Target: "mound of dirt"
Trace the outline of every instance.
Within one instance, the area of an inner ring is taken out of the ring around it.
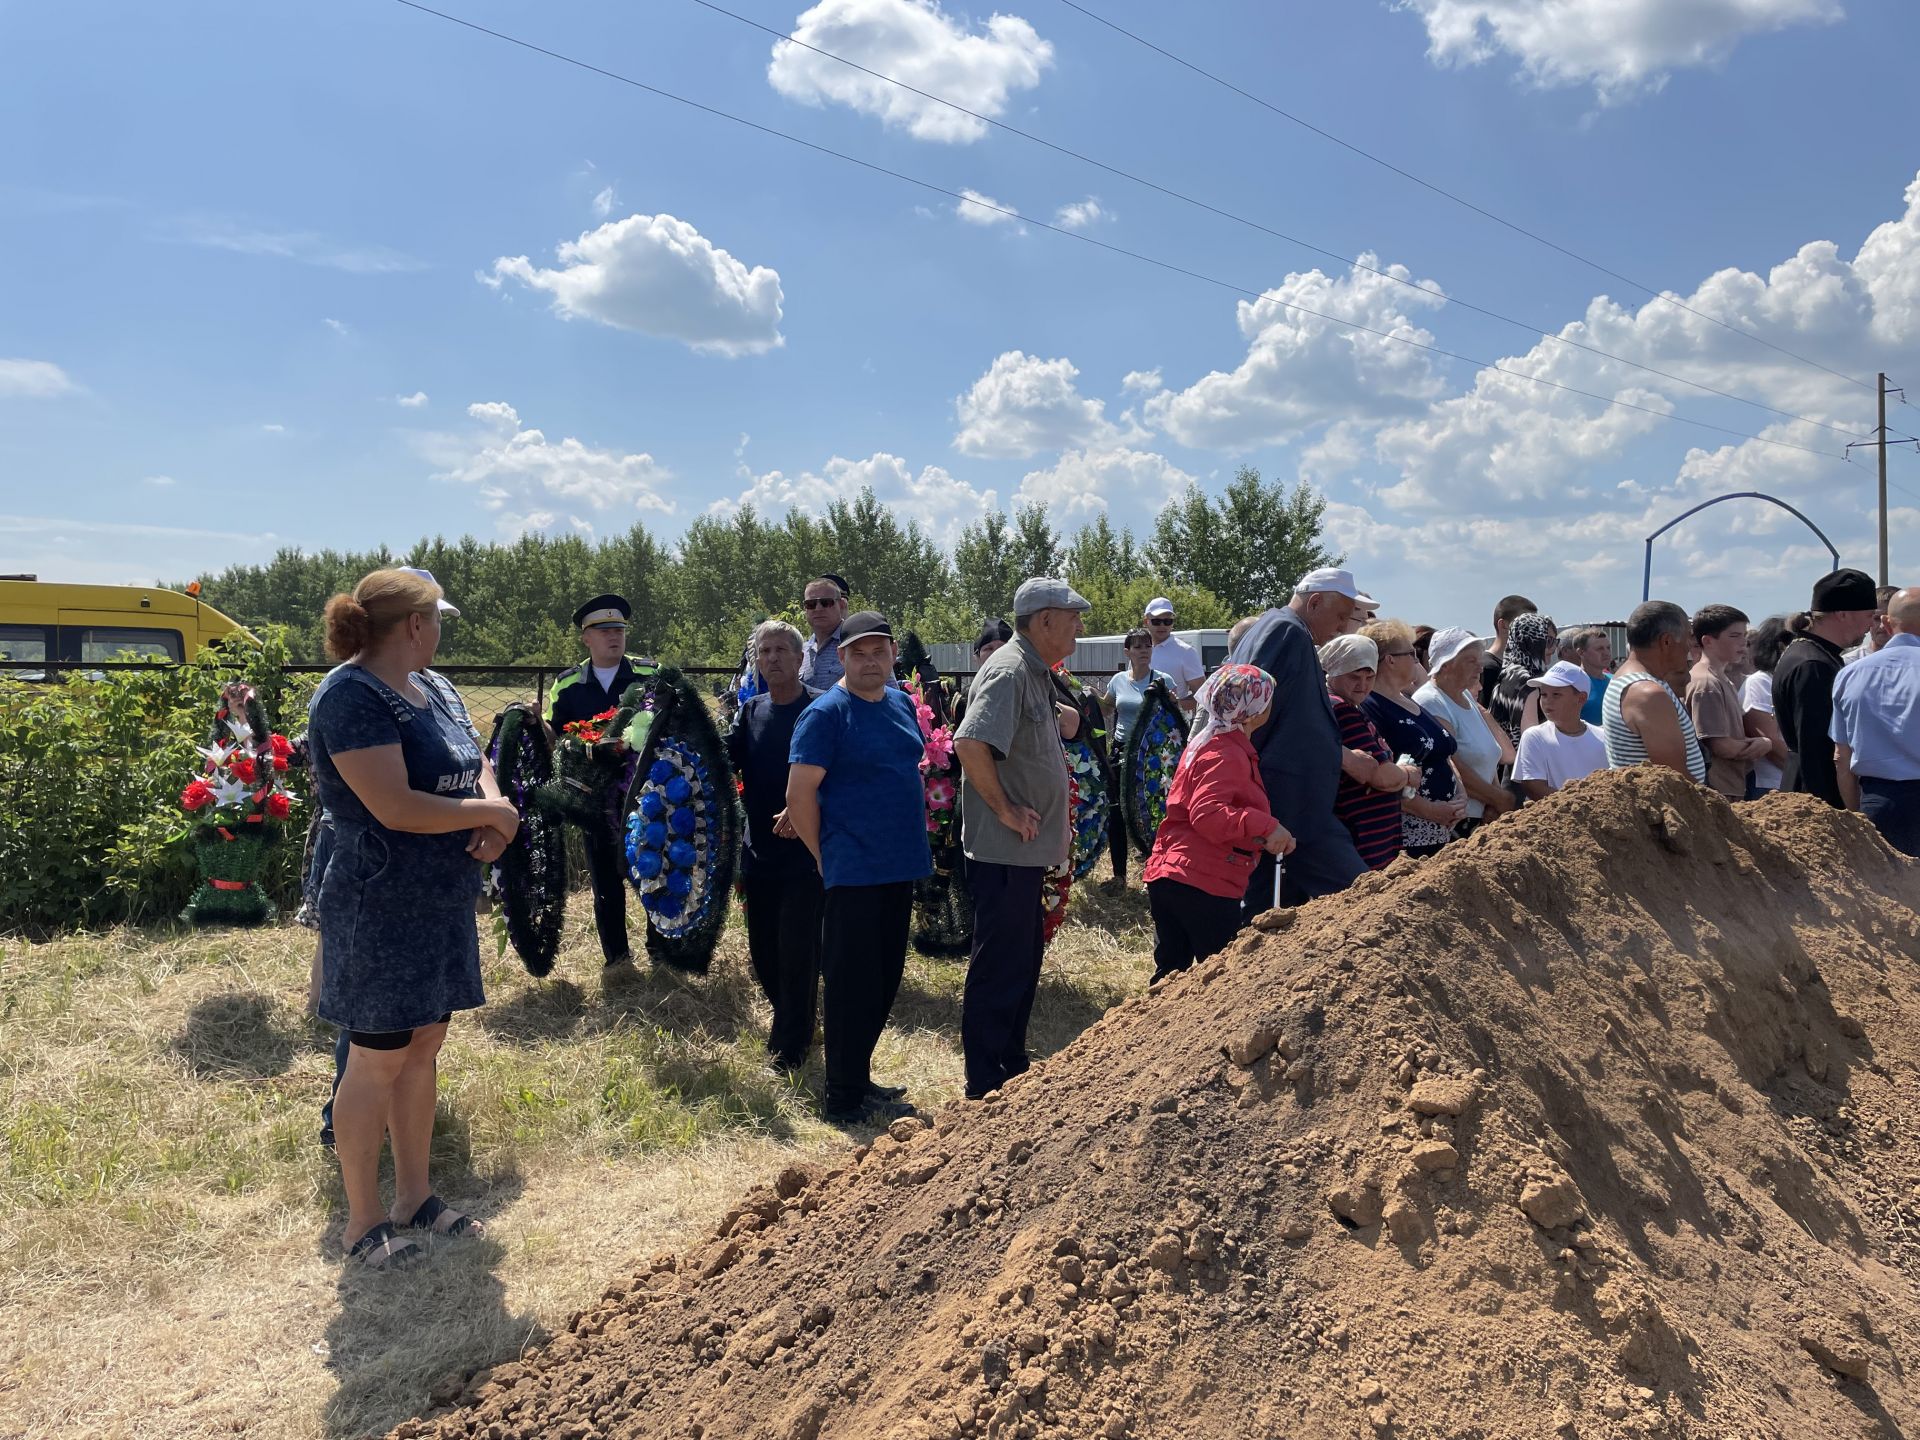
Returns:
[[[1920,1423],[1920,1148],[1913,1103],[1920,1062],[1920,878],[1861,821],[1797,796],[1737,808],[1667,773],[1645,769],[1596,776],[1423,864],[1407,861],[1294,915],[1268,914],[1222,958],[1112,1012],[1068,1049],[988,1101],[897,1126],[832,1173],[788,1172],[732,1209],[706,1247],[619,1282],[540,1353],[469,1378],[449,1410],[399,1427],[397,1437],[698,1437],[703,1440],[954,1440],[963,1437],[1291,1437],[1706,1437],[1746,1440],[1902,1435]]]

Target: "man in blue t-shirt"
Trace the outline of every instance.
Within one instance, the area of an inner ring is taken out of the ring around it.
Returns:
[[[825,1116],[835,1124],[884,1124],[914,1111],[900,1088],[874,1085],[870,1062],[901,982],[909,936],[914,882],[931,873],[925,794],[920,768],[925,746],[911,698],[889,685],[897,653],[889,623],[881,614],[869,611],[848,616],[841,626],[838,650],[845,674],[800,714],[792,736],[786,822],[813,855],[825,888],[821,952],[826,1079]]]

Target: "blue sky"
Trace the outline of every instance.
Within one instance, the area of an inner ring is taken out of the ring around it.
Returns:
[[[1445,292],[1449,302],[1253,232],[799,52],[690,0],[538,6],[444,0],[452,13],[894,169],[1274,297],[1260,302],[812,153],[383,0],[324,6],[0,6],[0,379],[0,566],[69,579],[152,579],[303,548],[646,523],[667,539],[710,508],[815,509],[864,482],[944,539],[988,506],[1044,499],[1067,530],[1102,510],[1139,531],[1180,484],[1219,488],[1240,462],[1326,490],[1332,534],[1388,610],[1437,623],[1480,623],[1498,593],[1521,588],[1566,619],[1622,614],[1638,598],[1642,536],[1685,506],[1726,490],[1768,489],[1809,511],[1853,563],[1873,568],[1872,469],[1831,459],[1845,439],[1541,339],[1550,332],[1846,430],[1872,424],[1872,395],[1517,237],[1173,65],[1056,0],[976,13],[924,0],[729,1],[730,9],[1243,216]],[[1088,7],[1410,171],[1846,374],[1920,383],[1920,171],[1906,61],[1920,46],[1920,10],[1891,0],[1430,0],[1182,6],[1091,0]],[[1713,509],[1659,546],[1655,590],[1691,606],[1723,598],[1759,613],[1800,602],[1825,553],[1786,516],[1745,503]],[[1286,301],[1594,392],[1824,452],[1811,456],[1606,406],[1300,316]],[[1895,454],[1894,575],[1920,573],[1920,455]]]

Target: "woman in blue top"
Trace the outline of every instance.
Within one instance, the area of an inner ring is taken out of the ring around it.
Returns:
[[[308,747],[313,786],[334,830],[334,852],[319,886],[317,906],[324,958],[318,1012],[350,1035],[348,1063],[334,1103],[333,1126],[349,1211],[343,1242],[348,1256],[381,1270],[418,1259],[419,1245],[396,1234],[396,1226],[450,1236],[478,1233],[479,1225],[434,1196],[427,1174],[434,1115],[437,1055],[453,1011],[483,1004],[474,904],[481,886],[481,865],[497,859],[518,828],[517,812],[500,794],[471,727],[440,688],[419,683],[439,644],[442,610],[455,614],[429,575],[391,569],[374,572],[326,605],[326,646],[341,665],[324,679],[309,707]],[[380,1204],[378,1169],[382,1139],[391,1136],[396,1193],[391,1215]]]
[[[1102,702],[1112,718],[1109,748],[1113,773],[1110,778],[1112,809],[1109,825],[1109,844],[1113,875],[1109,888],[1113,893],[1125,888],[1129,837],[1125,821],[1122,779],[1127,734],[1138,716],[1149,688],[1158,680],[1173,690],[1173,677],[1151,667],[1154,639],[1144,627],[1135,627],[1122,640],[1127,666],[1110,679]]]

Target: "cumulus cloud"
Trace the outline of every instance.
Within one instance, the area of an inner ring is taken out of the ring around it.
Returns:
[[[429,402],[429,398],[424,391],[416,391],[409,395],[395,395],[394,403],[404,408],[416,409],[425,407]]]
[[[592,447],[571,436],[554,442],[540,430],[524,426],[516,409],[505,401],[471,403],[466,413],[477,424],[471,432],[420,436],[421,449],[438,468],[433,479],[473,487],[504,533],[561,526],[591,530],[594,516],[606,516],[618,523],[634,512],[674,513],[675,505],[661,492],[673,475],[651,455]]]
[[[1156,453],[1119,446],[1066,451],[1053,466],[1030,472],[1023,478],[1015,499],[1048,506],[1055,524],[1073,529],[1106,512],[1129,526],[1151,518],[1196,478]]]
[[[964,198],[955,204],[954,211],[959,218],[970,224],[986,227],[1001,224],[1017,224],[1016,217],[1009,212],[1010,208],[997,199],[970,188],[963,188],[962,194]]]
[[[708,507],[708,514],[728,515],[749,504],[762,515],[780,515],[795,510],[818,518],[837,499],[850,499],[863,488],[872,487],[877,499],[903,518],[917,522],[938,544],[951,545],[963,527],[997,505],[997,493],[993,489],[977,490],[939,465],[927,465],[916,472],[903,458],[887,452],[876,452],[864,459],[830,458],[819,470],[791,474],[778,470],[757,474],[741,466],[740,477],[748,483],[737,496],[716,501]]]
[[[1518,60],[1531,82],[1543,86],[1593,85],[1604,104],[1661,86],[1673,70],[1720,63],[1743,38],[1796,25],[1838,22],[1843,12],[1838,0],[1555,0],[1399,0],[1398,8],[1413,11],[1424,21],[1429,39],[1429,57],[1441,64],[1480,64],[1502,51]]]
[[[734,357],[762,353],[785,344],[779,329],[784,298],[778,273],[768,266],[749,267],[705,238],[693,225],[670,215],[634,215],[607,223],[557,247],[558,268],[539,268],[523,256],[498,258],[484,282],[497,288],[510,279],[550,297],[553,310],[564,318],[585,318],[613,327],[680,341],[696,351]]]
[[[998,119],[1015,92],[1035,88],[1054,58],[1052,48],[1025,19],[995,13],[980,32],[949,16],[935,0],[822,0],[799,16],[791,33],[797,40],[980,114]],[[775,43],[767,76],[775,91],[792,100],[815,106],[838,104],[880,119],[886,127],[903,130],[919,140],[967,144],[987,134],[988,126],[978,119],[784,40]]]
[[[77,393],[80,388],[60,366],[49,361],[12,358],[0,358],[0,398],[54,398]]]
[[[1042,452],[1077,446],[1128,444],[1144,438],[1146,433],[1130,422],[1118,426],[1105,417],[1103,401],[1080,395],[1076,386],[1079,372],[1067,358],[1044,359],[1015,350],[1003,353],[955,404],[960,427],[952,443],[961,454],[989,458],[1026,458]]]
[[[1248,343],[1246,358],[1231,372],[1214,371],[1184,390],[1163,390],[1146,400],[1145,416],[1183,444],[1235,453],[1287,441],[1321,421],[1338,416],[1383,416],[1407,412],[1442,393],[1442,379],[1430,355],[1402,341],[1432,345],[1434,336],[1409,318],[1412,310],[1439,308],[1446,299],[1429,280],[1416,290],[1372,272],[1378,268],[1409,282],[1413,275],[1403,265],[1384,266],[1367,253],[1347,275],[1333,278],[1316,269],[1292,274],[1256,301],[1240,301],[1236,308],[1239,330]],[[1339,322],[1351,322],[1381,333],[1364,333]]]
[[[1064,228],[1076,230],[1088,227],[1104,219],[1112,218],[1096,197],[1089,196],[1084,200],[1063,205],[1055,214],[1055,223]]]

